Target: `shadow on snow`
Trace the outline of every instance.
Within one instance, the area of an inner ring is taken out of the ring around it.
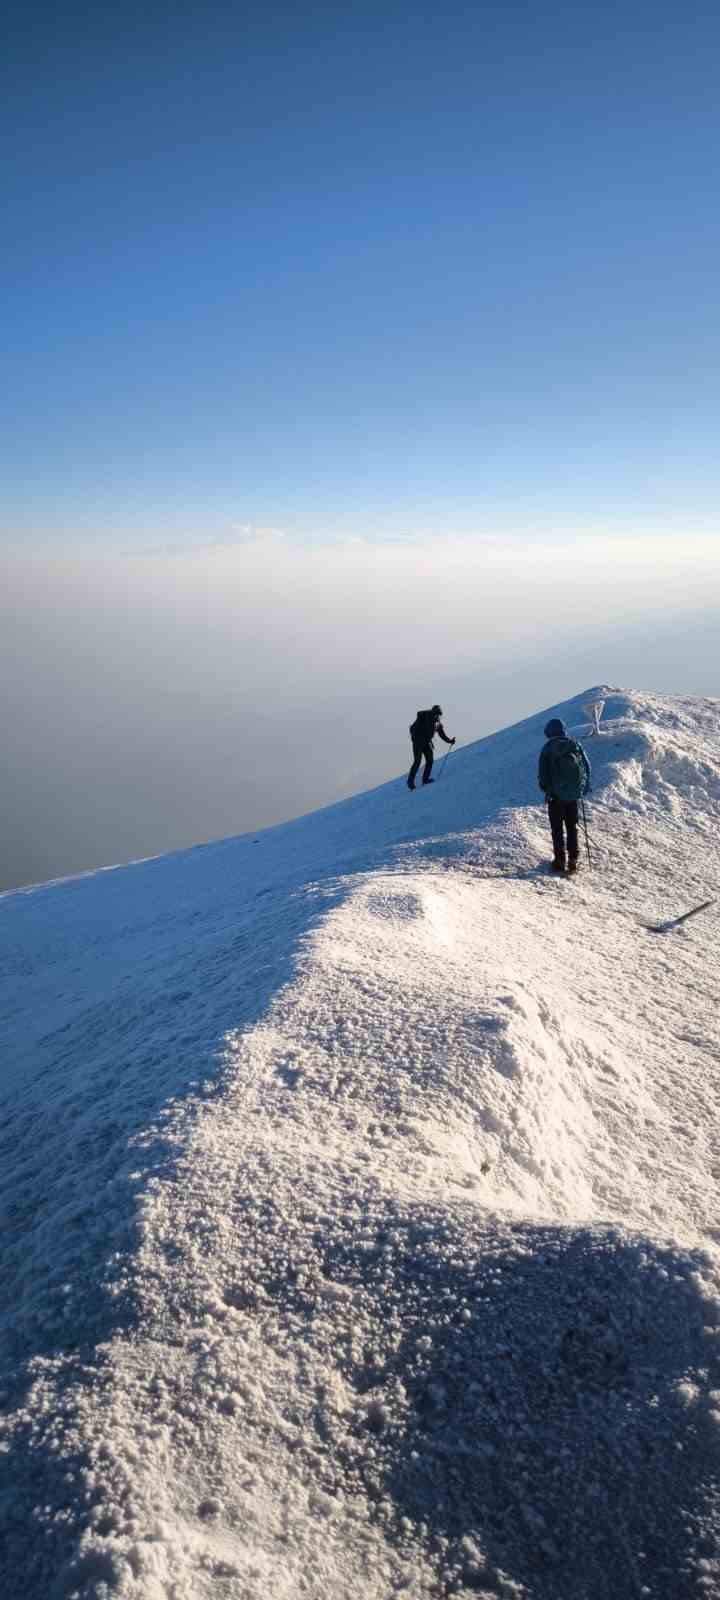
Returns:
[[[488,1230],[469,1209],[459,1226],[444,1213],[404,1219],[392,1214],[378,1232],[376,1254],[359,1258],[352,1242],[339,1240],[326,1252],[325,1271],[361,1288],[374,1299],[378,1337],[363,1369],[348,1368],[345,1375],[364,1399],[355,1440],[337,1441],[337,1454],[373,1501],[391,1498],[400,1542],[410,1526],[437,1568],[438,1592],[503,1590],[503,1574],[524,1586],[522,1593],[551,1600],[632,1600],[642,1595],[683,1600],[697,1594],[698,1559],[718,1555],[717,1524],[707,1539],[720,1465],[720,1430],[710,1394],[719,1379],[714,1305],[704,1297],[699,1274],[707,1258],[608,1230],[514,1224]],[[372,1453],[356,1451],[363,1434],[373,1436]]]

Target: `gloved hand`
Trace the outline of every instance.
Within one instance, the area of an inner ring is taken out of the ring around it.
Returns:
[[[450,741],[451,746],[455,746],[456,741],[455,737],[453,737]]]

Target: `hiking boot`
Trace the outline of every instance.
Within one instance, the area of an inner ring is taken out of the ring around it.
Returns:
[[[409,790],[414,791],[415,789],[415,782],[409,779],[407,781],[407,786]]]
[[[569,858],[567,866],[567,871],[568,875],[573,875],[577,873],[578,867],[578,862],[577,858]]]
[[[422,781],[424,786],[434,783],[435,780],[431,777],[429,778],[424,778]]]
[[[565,860],[556,858],[551,862],[551,870],[557,873],[565,873]]]

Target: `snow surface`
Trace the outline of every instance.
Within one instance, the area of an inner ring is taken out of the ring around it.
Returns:
[[[718,904],[668,932],[651,933],[715,893],[720,807],[719,701],[670,699],[597,687],[452,755],[434,787],[409,795],[402,779],[281,828],[0,897],[3,996],[0,1593],[4,1600],[223,1600],[475,1596],[536,1600],[661,1600],[720,1595],[720,1402]],[[535,782],[544,721],[558,713],[580,732],[584,701],[606,699],[601,736],[590,739],[592,866],[571,883],[548,876],[549,832]]]

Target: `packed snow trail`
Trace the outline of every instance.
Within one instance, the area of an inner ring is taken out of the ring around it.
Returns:
[[[5,1595],[191,1600],[207,1597],[508,1595],[537,1600],[669,1599],[720,1593],[720,1397],[717,1184],[720,1175],[717,908],[663,940],[645,931],[717,883],[720,788],[716,703],[588,691],[555,712],[578,731],[586,699],[607,699],[602,736],[590,741],[596,871],[569,884],[545,875],[550,833],[534,784],[545,713],[456,754],[443,787],[410,796],[397,784],[261,835],[5,898],[0,905],[14,962],[7,1025],[14,1042],[7,1094],[8,1213],[3,1280],[13,1288],[5,1325]]]

